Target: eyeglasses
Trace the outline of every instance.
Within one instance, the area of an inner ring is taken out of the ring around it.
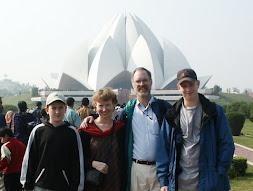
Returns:
[[[146,79],[142,80],[137,80],[133,82],[138,85],[143,84],[147,85],[148,84],[150,83],[150,80]]]

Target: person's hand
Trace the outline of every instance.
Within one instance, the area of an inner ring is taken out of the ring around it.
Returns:
[[[93,161],[92,163],[92,167],[96,169],[102,173],[105,174],[109,173],[108,172],[108,165],[105,163],[97,161]]]
[[[82,127],[87,128],[89,123],[93,123],[94,121],[94,117],[93,116],[89,116],[87,117],[82,121],[81,126]]]
[[[168,191],[168,186],[164,186],[159,190],[162,191]]]

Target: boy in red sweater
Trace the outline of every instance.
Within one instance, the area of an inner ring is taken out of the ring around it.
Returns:
[[[2,145],[1,150],[0,170],[4,170],[4,183],[6,191],[22,191],[22,186],[20,182],[20,177],[22,162],[25,151],[26,148],[24,144],[16,139],[13,134],[10,128],[1,128],[0,131],[0,136]]]

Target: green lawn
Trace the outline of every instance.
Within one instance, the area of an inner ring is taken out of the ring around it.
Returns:
[[[234,137],[234,142],[251,148],[253,149],[253,122],[251,122],[251,121],[247,119],[245,122],[244,126],[242,130],[242,134],[244,134],[239,136],[234,136],[233,139]]]
[[[25,101],[27,104],[28,108],[34,107],[35,106],[35,102],[32,102],[31,99],[31,95],[29,94],[23,94],[21,95],[17,95],[4,97],[2,100],[3,101],[3,105],[12,105],[17,106],[19,101]]]
[[[251,120],[246,119],[244,125],[243,130],[242,128],[242,132],[244,135],[248,135],[253,137],[253,122],[249,121]]]
[[[231,190],[234,191],[252,191],[253,189],[253,166],[252,166],[248,164],[248,169],[247,167],[246,175],[242,177],[238,177],[230,180],[231,186]],[[251,148],[253,149],[253,122],[247,119],[242,130],[243,135],[238,136],[234,136],[234,142]]]
[[[230,181],[231,187],[231,191],[252,191],[253,189],[253,166],[250,165],[249,164],[246,172],[246,175],[242,177],[238,177],[234,179],[231,179]]]
[[[211,100],[221,105],[225,105],[230,104],[233,102],[237,101],[252,102],[253,102],[253,98],[248,95],[244,94],[240,94],[226,93],[219,93],[220,99],[215,100]]]

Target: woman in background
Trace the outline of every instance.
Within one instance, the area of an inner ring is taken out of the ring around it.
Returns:
[[[7,111],[7,112],[5,116],[5,120],[6,120],[7,127],[11,128],[12,132],[14,132],[14,121],[13,123],[14,112],[11,110]]]

